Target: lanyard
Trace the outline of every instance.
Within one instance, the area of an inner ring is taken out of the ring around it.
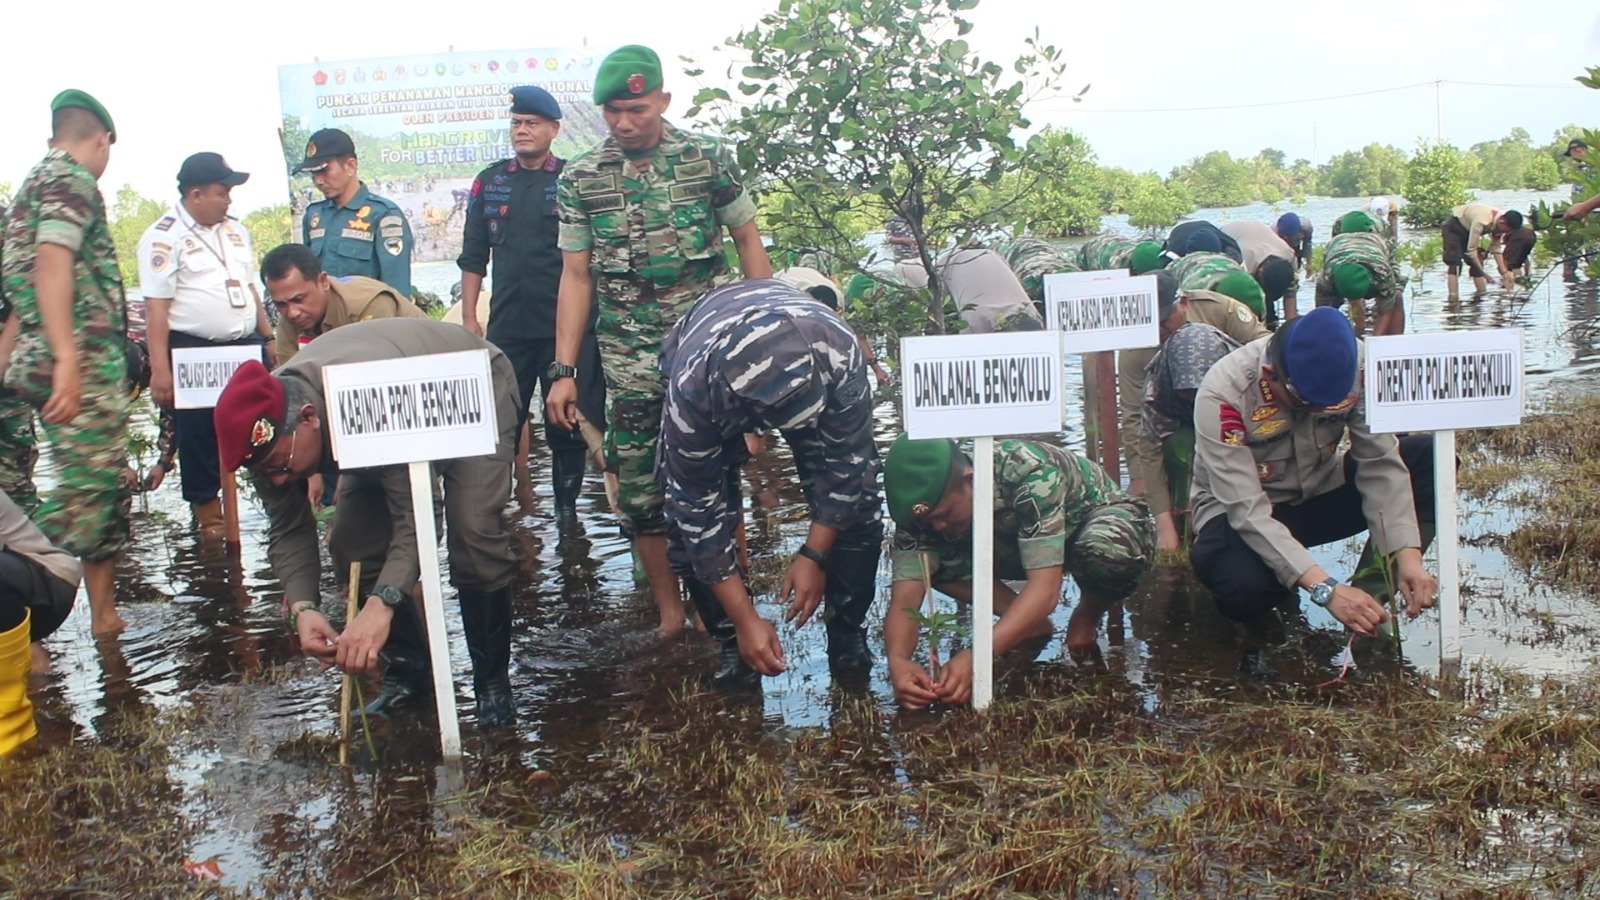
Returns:
[[[224,274],[231,280],[231,269],[225,255],[212,247],[195,227],[195,223],[189,220],[188,216],[183,216],[184,223],[188,230],[205,249],[221,262],[224,268]],[[219,246],[225,250],[219,224],[218,229]]]

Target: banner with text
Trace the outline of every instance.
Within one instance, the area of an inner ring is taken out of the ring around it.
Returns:
[[[959,335],[904,338],[902,342],[903,418],[907,432],[915,439],[993,436],[1059,432],[1062,427],[1061,358],[1060,337],[1047,331],[963,336]]]
[[[1523,331],[1519,328],[1374,337],[1366,340],[1365,399],[1370,430],[1380,433],[1436,431],[1519,425],[1523,411],[1524,371]]]
[[[1050,330],[1059,333],[1063,353],[1070,354],[1152,347],[1159,345],[1158,308],[1156,280],[1153,275],[1129,276],[1124,269],[1100,272],[1045,275],[1044,281],[1047,324]]]
[[[346,469],[487,455],[495,451],[498,429],[488,350],[476,350],[327,366],[323,372],[328,421],[336,461]]]
[[[176,348],[171,351],[174,388],[174,405],[176,409],[208,409],[214,407],[220,394],[238,368],[250,360],[262,361],[262,347],[258,343],[216,347]]]
[[[400,205],[410,221],[415,239],[414,261],[453,259],[459,254],[464,216],[473,176],[492,163],[514,155],[508,134],[510,88],[533,83],[551,92],[563,109],[561,128],[551,152],[568,159],[598,143],[608,132],[592,96],[594,74],[609,49],[580,47],[434,53],[279,66],[279,84],[283,118],[280,134],[285,162],[291,174],[303,159],[310,134],[328,126],[349,132],[356,145],[360,176],[370,190]],[[300,233],[300,217],[308,203],[321,199],[307,175],[289,175],[296,239]]]

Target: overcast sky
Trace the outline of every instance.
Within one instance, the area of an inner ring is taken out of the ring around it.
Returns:
[[[1028,110],[1034,122],[1069,125],[1088,137],[1102,163],[1162,172],[1212,148],[1247,157],[1268,146],[1320,163],[1336,153],[1379,140],[1410,150],[1419,138],[1433,138],[1440,119],[1444,138],[1462,147],[1525,127],[1539,142],[1570,121],[1596,127],[1600,93],[1573,85],[1572,77],[1600,59],[1600,5],[1582,0],[1284,0],[1202,4],[1161,0],[1139,4],[984,0],[974,12],[973,50],[1009,66],[1035,27],[1066,52],[1065,95],[1092,83],[1084,103],[1044,99]],[[676,60],[682,54],[704,59],[708,82],[720,79],[729,57],[721,42],[776,5],[776,0],[613,0],[602,7],[586,3],[455,6],[409,0],[313,8],[200,4],[185,11],[142,4],[88,0],[73,6],[70,26],[47,4],[20,4],[8,14],[0,110],[9,126],[0,140],[0,181],[18,182],[44,150],[50,97],[67,86],[88,90],[108,105],[120,136],[103,187],[109,199],[123,182],[162,199],[175,192],[175,173],[183,157],[198,150],[221,151],[235,168],[260,174],[235,191],[235,215],[283,200],[277,65],[424,52],[650,43],[668,63],[668,89],[677,89],[680,110],[694,91]],[[1284,104],[1199,112],[1147,111],[1276,103]],[[1434,86],[1386,90],[1445,78],[1438,108]],[[1543,85],[1539,87],[1475,87],[1463,82]],[[1347,99],[1297,102],[1359,92],[1380,92]]]

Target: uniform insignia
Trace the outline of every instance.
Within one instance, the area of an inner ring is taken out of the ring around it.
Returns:
[[[370,205],[364,205],[357,210],[356,215],[356,219],[365,219],[370,215],[372,208]]]
[[[319,228],[314,228],[309,230],[309,240],[317,240],[323,238],[326,230]]]
[[[1273,417],[1279,413],[1279,407],[1275,406],[1263,406],[1254,411],[1251,416],[1252,422],[1260,422]]]
[[[151,247],[150,266],[156,272],[164,271],[172,261],[173,246],[165,243],[153,243]]]
[[[320,213],[313,213],[309,222],[309,227],[314,229],[318,227],[320,223]]]
[[[305,156],[309,158],[317,156],[317,148],[314,142],[307,142]]]
[[[1222,442],[1229,445],[1238,446],[1244,443],[1245,430],[1242,416],[1237,408],[1228,403],[1224,403],[1219,405],[1219,435]]]
[[[241,248],[245,246],[242,238],[238,233],[230,231],[228,233],[228,237],[231,244]]]
[[[1252,310],[1240,303],[1236,308],[1236,317],[1242,322],[1248,323],[1253,316]]]
[[[187,250],[196,250],[198,247],[194,239],[185,237],[184,242],[184,248]]]
[[[257,449],[264,447],[271,443],[275,437],[275,424],[265,417],[257,419],[252,428],[249,439],[251,447]]]
[[[1349,396],[1337,404],[1326,408],[1326,412],[1340,412],[1348,409],[1353,406],[1356,400],[1356,396]]]
[[[1276,398],[1267,379],[1264,378],[1259,380],[1259,388],[1263,401],[1270,403],[1274,402]]]
[[[374,239],[372,233],[368,230],[358,228],[348,227],[341,230],[340,235],[343,238],[352,239],[371,242]]]
[[[644,93],[645,81],[643,74],[636,73],[629,76],[627,83],[628,90],[634,94],[640,94]]]
[[[166,216],[156,223],[156,230],[164,232],[169,230],[175,221],[175,217],[171,216]]]
[[[508,215],[509,211],[509,205],[501,205],[499,208],[499,213],[502,217]]]
[[[1265,481],[1273,477],[1275,473],[1275,468],[1273,464],[1269,462],[1258,462],[1257,467],[1259,479]]]
[[[368,231],[371,227],[371,222],[359,218],[349,222],[346,227],[364,231]]]
[[[386,239],[401,239],[404,235],[404,221],[402,217],[397,215],[390,215],[378,220],[381,236]]]
[[[1277,419],[1261,423],[1252,433],[1252,437],[1268,437],[1276,433],[1284,428],[1288,424],[1286,420],[1281,419]]]
[[[403,241],[399,238],[388,238],[384,240],[384,249],[392,256],[400,256],[403,250]]]
[[[930,506],[926,503],[917,503],[911,509],[912,515],[919,518],[927,516],[931,511]]]

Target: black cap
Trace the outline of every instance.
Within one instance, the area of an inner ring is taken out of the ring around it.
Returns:
[[[199,152],[190,156],[182,163],[177,178],[180,189],[184,188],[214,184],[236,186],[248,180],[250,174],[232,170],[221,155],[213,152]]]
[[[330,161],[346,157],[355,157],[356,153],[353,141],[347,133],[339,129],[325,128],[312,134],[307,144],[304,159],[295,171],[321,171]]]
[[[562,116],[561,108],[553,96],[544,88],[531,85],[512,87],[510,111],[515,114],[536,115],[552,120],[560,120]]]
[[[1575,138],[1570,140],[1566,150],[1563,155],[1570,157],[1575,149],[1583,149],[1587,150],[1588,146],[1586,142],[1580,139]]]

